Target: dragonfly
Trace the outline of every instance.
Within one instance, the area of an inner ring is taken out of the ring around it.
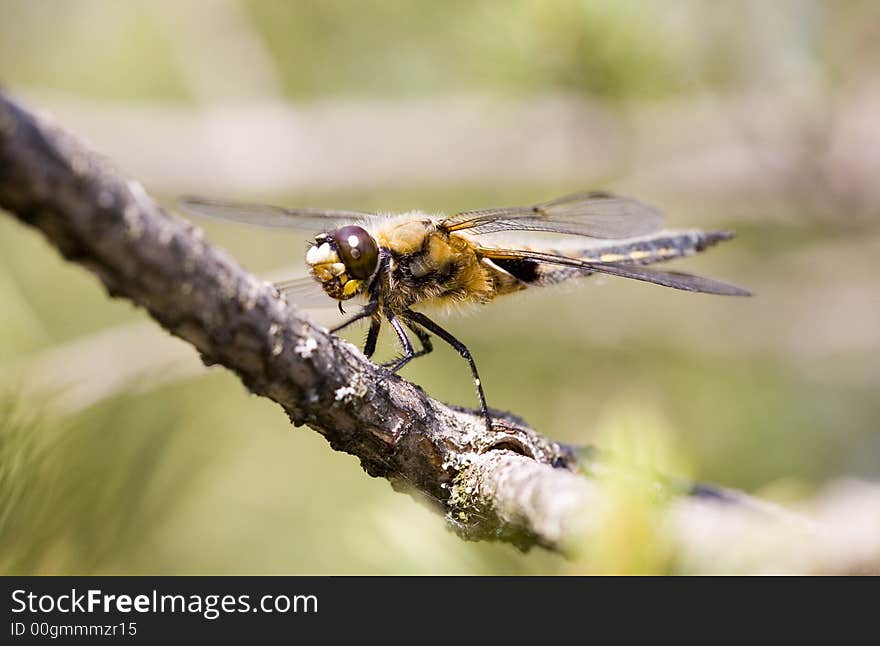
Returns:
[[[313,208],[292,208],[191,196],[180,198],[179,205],[190,213],[249,224],[296,229],[314,234],[304,258],[310,275],[275,283],[276,288],[296,302],[315,292],[335,300],[343,313],[342,302],[357,298],[365,302],[361,309],[330,330],[334,334],[365,318],[370,321],[363,351],[368,358],[373,357],[383,320],[393,329],[403,352],[393,361],[381,364],[395,374],[413,360],[433,352],[432,335],[450,345],[468,364],[488,431],[494,427],[475,359],[466,345],[422,311],[428,305],[453,310],[461,306],[487,304],[501,296],[597,274],[611,275],[685,291],[728,296],[748,296],[751,292],[728,283],[676,271],[658,270],[650,265],[696,254],[735,235],[731,231],[663,230],[663,215],[655,208],[631,198],[602,191],[587,191],[524,207],[500,207],[463,211],[447,216],[416,211],[394,214]]]

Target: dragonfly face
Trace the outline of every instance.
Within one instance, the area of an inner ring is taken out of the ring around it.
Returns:
[[[336,229],[331,233],[318,234],[306,255],[306,261],[312,274],[328,296],[340,301],[349,299],[364,292],[368,285],[368,281],[376,272],[379,262],[379,250],[375,239],[362,227],[355,225],[348,225]]]
[[[718,281],[676,271],[663,271],[646,266],[695,254],[734,235],[728,231],[677,231],[661,230],[662,215],[642,202],[603,192],[585,192],[530,206],[490,208],[434,217],[416,211],[390,219],[374,213],[304,208],[290,209],[258,204],[245,204],[201,198],[182,198],[182,206],[195,213],[247,223],[312,231],[331,231],[317,235],[305,258],[312,276],[276,283],[279,291],[291,295],[293,302],[304,306],[316,280],[325,294],[340,302],[361,295],[368,300],[362,310],[331,330],[336,332],[359,320],[371,320],[363,354],[373,356],[383,319],[389,323],[403,348],[403,356],[385,366],[396,372],[413,359],[432,352],[432,334],[449,344],[468,362],[488,429],[493,425],[473,356],[464,344],[415,307],[422,304],[453,305],[462,303],[485,304],[506,294],[597,274],[608,274],[686,291],[732,296],[749,295],[746,290]],[[509,236],[503,245],[491,237],[498,232]],[[547,242],[544,234],[558,234],[558,242]],[[414,334],[422,349],[416,350],[409,334]]]

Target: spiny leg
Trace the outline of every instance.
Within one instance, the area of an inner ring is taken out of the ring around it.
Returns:
[[[330,333],[334,334],[348,327],[354,323],[365,318],[372,317],[378,310],[379,305],[378,300],[378,293],[374,293],[371,297],[370,301],[358,312],[340,324],[330,329]]]
[[[422,346],[422,349],[414,354],[413,358],[417,358],[429,354],[433,351],[433,347],[430,335],[420,327],[407,319],[406,324],[417,336]]]
[[[411,321],[403,318],[403,324],[416,334],[422,347],[421,350],[415,352],[410,356],[404,356],[381,365],[397,372],[405,366],[410,361],[416,358],[427,355],[433,351],[433,347],[430,335],[417,325]]]
[[[392,327],[396,333],[404,351],[403,356],[389,364],[382,364],[393,372],[396,372],[412,359],[416,355],[411,342],[402,324],[393,312],[386,309],[385,315]]]
[[[368,358],[372,357],[375,351],[378,337],[381,326],[381,317],[374,315],[372,319],[363,350],[364,355]]]
[[[417,324],[429,332],[435,334],[451,346],[468,362],[478,394],[481,410],[486,421],[488,430],[493,431],[492,420],[487,407],[485,396],[474,359],[467,347],[450,333],[422,313],[411,310],[407,310],[404,314],[411,321]]]

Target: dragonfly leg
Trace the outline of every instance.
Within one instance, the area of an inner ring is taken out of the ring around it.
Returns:
[[[481,410],[486,422],[488,431],[492,431],[492,419],[489,413],[482,385],[475,362],[468,348],[454,336],[422,313],[411,310],[407,310],[405,314],[408,320],[436,335],[451,346],[467,361],[470,368],[479,399]]]
[[[381,317],[374,315],[372,319],[363,350],[364,355],[368,358],[372,357],[375,351],[378,337],[381,326]]]
[[[404,318],[403,321],[404,325],[412,331],[418,338],[421,345],[421,350],[413,352],[412,356],[404,357],[399,358],[387,363],[383,364],[383,367],[392,368],[396,372],[398,371],[411,360],[430,354],[433,350],[433,346],[430,335],[416,324]],[[406,361],[401,362],[402,358],[406,358]]]
[[[387,368],[392,372],[396,372],[399,370],[416,356],[416,353],[400,319],[398,319],[394,313],[386,310],[385,315],[389,322],[396,333],[404,351],[404,355],[393,361],[382,365]]]
[[[422,347],[422,349],[414,354],[413,359],[429,354],[433,351],[433,347],[430,335],[420,327],[411,321],[406,320],[405,323],[409,329],[413,331],[417,336]]]
[[[334,334],[348,327],[354,323],[365,318],[372,317],[377,313],[379,307],[378,298],[378,291],[371,296],[370,301],[358,312],[340,324],[330,329],[330,333]],[[378,329],[376,333],[378,335]]]

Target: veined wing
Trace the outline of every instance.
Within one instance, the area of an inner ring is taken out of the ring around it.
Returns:
[[[334,306],[336,302],[326,294],[313,276],[304,276],[273,282],[273,286],[286,297],[289,302],[303,308],[324,308]]]
[[[538,231],[614,239],[648,234],[659,229],[662,225],[663,215],[655,208],[632,199],[603,192],[586,192],[571,195],[528,207],[503,207],[461,212],[444,220],[440,225],[450,231],[466,231],[476,235],[506,231]]]
[[[651,283],[680,290],[730,296],[750,296],[751,292],[733,285],[711,279],[680,272],[655,270],[644,266],[588,262],[575,258],[531,250],[501,249],[480,247],[477,252],[483,257],[500,260],[519,260],[553,264],[581,269],[587,272],[593,272],[619,276]]]
[[[337,223],[352,222],[375,217],[374,213],[342,210],[331,210],[312,208],[284,208],[276,206],[252,203],[228,201],[192,196],[184,196],[177,201],[182,208],[194,214],[260,226],[289,228],[307,231],[319,231],[331,228]]]

